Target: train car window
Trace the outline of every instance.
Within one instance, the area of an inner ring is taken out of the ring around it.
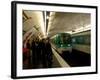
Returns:
[[[90,45],[91,41],[90,39],[90,35],[86,35],[85,37],[84,35],[84,44]]]
[[[79,44],[90,45],[91,44],[90,35],[79,35],[81,36],[76,36],[72,37],[72,43],[75,44]]]

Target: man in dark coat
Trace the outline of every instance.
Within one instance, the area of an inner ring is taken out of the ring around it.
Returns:
[[[26,44],[26,46],[28,50],[27,54],[28,56],[28,68],[32,67],[31,66],[31,51],[30,53],[31,48],[29,40],[28,40]]]
[[[31,48],[32,50],[32,67],[35,68],[36,68],[36,48],[35,41],[33,39]]]
[[[42,63],[44,68],[49,68],[47,67],[51,68],[52,66],[52,51],[51,46],[48,39],[43,39],[42,46]]]
[[[47,58],[47,65],[50,69],[52,66],[52,58],[53,60],[52,55],[53,55],[50,42],[49,43],[49,39],[46,39],[46,46],[45,44],[46,48]]]
[[[29,40],[28,40],[26,45],[28,49],[30,49],[30,45]]]
[[[36,49],[36,63],[38,69],[40,66],[39,67],[40,63],[40,55],[41,57],[40,45],[39,46],[40,43],[38,38],[35,43]]]
[[[46,59],[47,56],[45,43],[45,39],[42,39],[41,46],[42,53],[41,54],[41,59],[43,67],[43,68],[47,68],[47,57]]]

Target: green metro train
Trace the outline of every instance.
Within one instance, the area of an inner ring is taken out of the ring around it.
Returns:
[[[56,35],[52,38],[52,41],[56,47],[56,48],[59,52],[60,53],[64,52],[62,51],[67,51],[72,52],[72,44],[71,35],[67,33],[60,33]]]
[[[67,51],[71,53],[72,52],[72,48],[73,49],[87,53],[90,53],[91,37],[91,34],[90,36],[91,31],[89,30],[90,31],[86,31],[74,34],[64,33],[59,33],[55,35],[52,39],[53,44],[55,45],[57,50],[58,50],[59,53],[62,53],[63,51]]]

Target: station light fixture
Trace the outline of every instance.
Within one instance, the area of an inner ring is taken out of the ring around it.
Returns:
[[[86,31],[91,29],[91,25],[89,25],[75,29],[73,33],[72,34],[80,32]]]

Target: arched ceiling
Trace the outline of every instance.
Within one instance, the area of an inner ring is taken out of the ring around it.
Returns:
[[[45,30],[44,25],[45,27],[44,21],[43,12],[41,11],[34,11],[28,10],[24,10],[23,13],[23,31],[26,32],[26,36],[28,32],[29,33],[31,30],[33,34],[37,36],[41,36],[41,37],[45,35]]]
[[[42,37],[46,36],[47,33],[49,37],[51,37],[58,33],[65,32],[71,32],[75,31],[75,30],[80,28],[85,27],[91,24],[91,15],[88,13],[80,13],[64,12],[51,12],[47,11],[49,12],[39,11],[23,10],[23,31],[27,34],[25,35],[26,37],[28,33],[32,32],[31,36],[33,35],[37,36],[41,36]],[[47,32],[46,34],[46,30],[47,28]]]
[[[91,18],[90,20],[91,15],[87,13],[76,13],[62,12],[50,12],[49,20],[48,25],[48,36],[50,36],[50,37],[56,34],[61,32],[65,32],[74,31],[76,29],[87,26],[91,24],[91,20],[90,22]]]

